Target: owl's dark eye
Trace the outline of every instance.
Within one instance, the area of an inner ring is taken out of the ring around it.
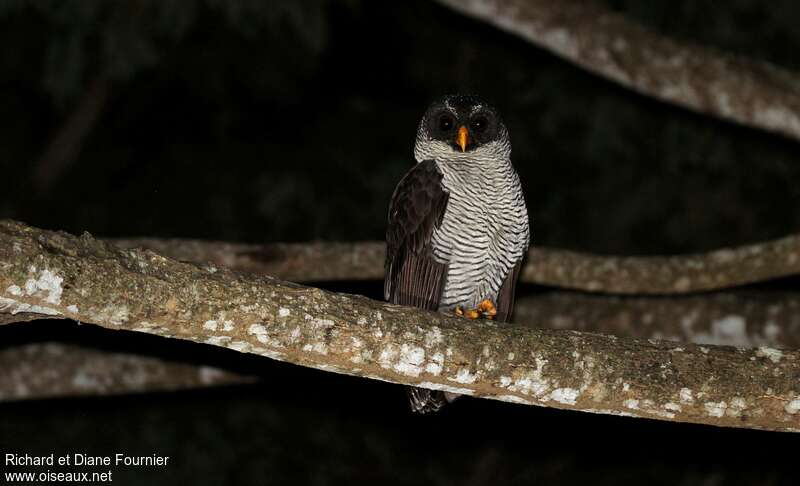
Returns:
[[[439,128],[442,132],[446,132],[451,130],[455,126],[455,121],[452,116],[446,114],[439,116]]]
[[[488,120],[484,117],[481,116],[476,118],[472,121],[470,126],[473,132],[480,133],[484,131],[488,125]]]

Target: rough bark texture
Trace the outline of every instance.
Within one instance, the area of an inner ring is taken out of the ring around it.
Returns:
[[[212,367],[170,362],[155,358],[129,354],[108,352],[67,344],[53,343],[34,343],[0,350],[0,401],[35,399],[53,397],[120,394],[157,391],[167,391],[221,385],[254,382],[255,378],[232,373]]]
[[[800,294],[791,292],[747,290],[727,293],[674,297],[624,297],[589,295],[579,293],[554,291],[519,299],[515,309],[515,322],[551,329],[568,329],[627,337],[707,344],[749,347],[767,346],[784,349],[800,349]]]
[[[604,256],[553,249],[535,247],[530,250],[520,278],[520,282],[602,293],[667,295],[683,294],[727,288],[800,274],[800,235],[791,235],[774,241],[692,255],[641,257]],[[174,240],[142,239],[112,240],[123,248],[145,248],[181,261],[208,262],[240,271],[262,273],[297,282],[313,282],[337,280],[382,280],[385,254],[384,244],[379,242],[250,245],[175,239]]]
[[[672,40],[649,30],[593,2],[582,0],[565,0],[556,2],[545,0],[437,0],[452,9],[487,22],[503,30],[519,36],[590,71],[645,95],[741,124],[779,133],[796,139],[800,138],[800,85],[797,74],[769,64],[724,53],[690,43]]]
[[[571,292],[555,291],[518,299],[515,314],[517,323],[551,329],[568,329],[644,339],[661,339],[692,343],[752,347],[770,347],[782,349],[800,349],[800,294],[787,292],[753,291],[697,296],[662,298],[648,297],[627,298],[585,295]],[[155,358],[99,351],[54,343],[43,345],[34,344],[0,351],[0,365],[8,374],[0,377],[0,400],[39,399],[44,397],[134,393],[252,382],[253,378],[217,370],[213,368],[163,363]],[[87,380],[93,373],[100,377]],[[126,377],[132,371],[135,378]],[[6,317],[16,320],[18,315]],[[38,314],[29,314],[35,320]]]
[[[800,431],[800,352],[770,348],[749,349],[633,339],[564,330],[543,330],[488,321],[473,321],[288,283],[266,276],[238,274],[226,269],[177,262],[149,251],[123,249],[90,238],[38,230],[13,221],[0,223],[0,307],[6,315],[21,312],[76,319],[111,329],[125,329],[215,345],[329,371],[525,404],[696,423],[786,431]]]

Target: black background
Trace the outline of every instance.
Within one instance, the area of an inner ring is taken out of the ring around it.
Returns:
[[[532,221],[533,244],[613,254],[658,254],[700,251],[777,237],[800,230],[797,142],[715,120],[656,102],[586,73],[522,41],[427,1],[375,2],[347,1],[241,3],[238,17],[233,2],[109,2],[3,2],[0,7],[0,175],[0,216],[42,227],[103,236],[185,237],[247,242],[382,239],[389,195],[411,163],[416,124],[428,102],[446,92],[476,92],[496,103],[512,135],[513,159],[523,181]],[[559,411],[465,398],[434,417],[411,416],[401,387],[324,373],[208,347],[79,326],[44,323],[5,326],[0,332],[0,346],[54,339],[214,364],[262,376],[262,384],[169,394],[0,404],[0,446],[3,452],[169,455],[169,467],[115,470],[115,484],[342,484],[357,481],[391,484],[793,484],[800,442],[792,435],[726,429]],[[611,6],[666,34],[800,69],[800,7],[794,1],[613,1]],[[108,71],[113,79],[109,101],[73,162],[48,191],[37,190],[34,165],[95,74]],[[380,298],[380,282],[353,282],[325,287]],[[543,291],[525,286],[522,293]]]

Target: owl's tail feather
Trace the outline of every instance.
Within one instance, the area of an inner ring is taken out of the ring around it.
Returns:
[[[414,387],[406,387],[409,399],[410,406],[413,412],[423,414],[436,412],[440,409],[447,403],[453,401],[457,395],[435,390],[431,390]]]

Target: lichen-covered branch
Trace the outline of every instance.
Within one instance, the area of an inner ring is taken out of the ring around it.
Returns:
[[[109,352],[69,344],[50,342],[46,343],[32,343],[0,350],[0,401],[35,399],[54,397],[123,394],[147,391],[168,391],[222,385],[254,382],[255,378],[241,375],[212,367],[170,362],[162,359],[132,354]]]
[[[766,346],[784,349],[800,349],[800,293],[769,290],[742,290],[733,292],[671,297],[622,297],[559,291],[546,292],[518,299],[515,308],[514,321],[549,329],[568,329],[627,337],[678,341],[704,345],[709,344],[748,347]]]
[[[606,256],[537,247],[531,248],[520,278],[521,282],[601,293],[669,295],[690,293],[728,288],[800,274],[800,235],[791,235],[773,241],[699,254],[671,256],[637,257]],[[379,242],[347,243],[310,243],[253,245],[173,239],[172,240],[142,239],[113,240],[115,244],[125,248],[146,248],[178,260],[212,264],[242,271],[261,273],[296,282],[314,282],[338,280],[370,280],[383,278],[384,244]]]
[[[517,299],[515,322],[550,329],[568,329],[644,339],[663,339],[704,345],[708,344],[785,349],[800,349],[800,294],[791,292],[753,291],[669,298],[597,296],[571,292],[554,291]],[[109,394],[132,393],[251,382],[253,378],[216,370],[205,366],[194,367],[160,362],[155,358],[101,351],[56,343],[32,344],[0,350],[0,368],[5,372],[0,377],[0,401],[89,394]],[[7,317],[17,319],[19,315]]]
[[[687,42],[673,40],[658,34],[594,2],[583,0],[436,0],[459,12],[477,18],[539,46],[585,69],[645,95],[727,120],[800,139],[800,79],[797,74],[770,64],[728,54]]]
[[[800,351],[767,348],[747,349],[631,339],[565,330],[545,330],[488,321],[473,321],[288,283],[267,276],[237,273],[212,266],[177,262],[150,251],[122,249],[89,237],[43,231],[13,222],[1,222],[0,227],[0,307],[5,314],[24,312],[75,319],[113,329],[125,329],[215,345],[329,371],[524,404],[687,422],[786,431],[800,431]]]

